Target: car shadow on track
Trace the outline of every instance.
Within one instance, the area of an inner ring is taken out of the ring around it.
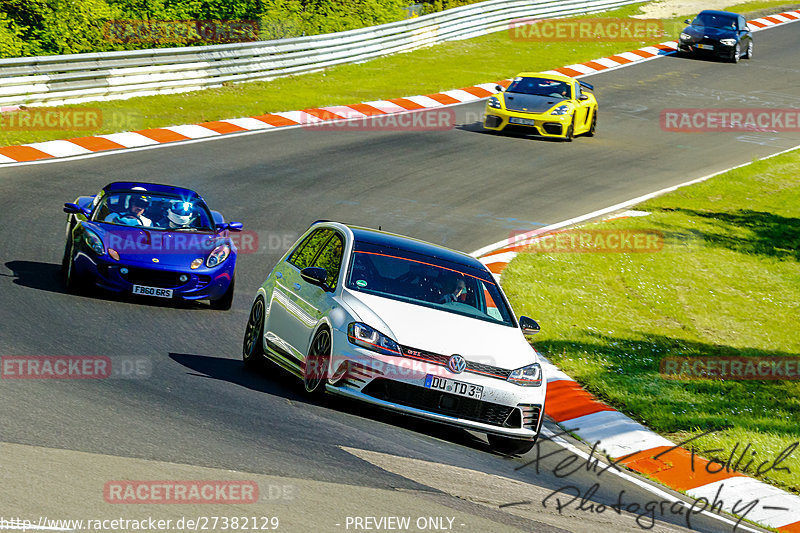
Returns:
[[[345,398],[329,394],[314,396],[306,394],[301,381],[275,364],[267,362],[258,372],[252,372],[245,369],[241,360],[193,354],[169,353],[170,358],[193,372],[189,375],[225,381],[259,392],[281,397],[294,402],[319,406],[343,413],[397,427],[485,452],[495,453],[485,441],[466,430],[404,415]]]
[[[20,286],[60,294],[67,294],[71,296],[116,302],[150,306],[151,307],[168,307],[184,309],[209,309],[209,307],[198,302],[142,297],[135,297],[131,295],[118,294],[98,288],[83,290],[78,294],[67,291],[63,280],[60,264],[16,260],[6,262],[5,266],[13,273],[13,283]]]
[[[543,137],[521,130],[508,129],[508,127],[501,132],[485,129],[481,121],[477,121],[472,123],[457,125],[455,129],[468,132],[482,134],[492,136],[498,136],[539,141],[554,143],[562,143],[563,139]]]

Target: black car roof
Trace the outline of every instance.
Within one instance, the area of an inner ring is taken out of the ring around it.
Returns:
[[[737,17],[740,15],[739,14],[731,12],[716,10],[704,10],[699,13],[702,14],[723,15],[733,17]]]
[[[485,267],[475,258],[464,253],[446,248],[413,238],[363,227],[346,225],[353,233],[356,242],[366,243],[409,251],[414,253],[439,259],[468,268],[485,271]]]

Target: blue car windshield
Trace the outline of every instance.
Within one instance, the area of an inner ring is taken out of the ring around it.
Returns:
[[[145,227],[151,229],[169,231],[208,232],[214,229],[213,219],[208,209],[199,198],[191,198],[187,199],[163,194],[154,194],[143,191],[126,191],[106,194],[95,208],[92,217],[93,221],[122,226]]]
[[[692,26],[701,26],[722,29],[736,30],[736,18],[731,16],[708,14],[710,13],[700,13],[692,22]]]
[[[350,269],[346,285],[349,289],[482,320],[514,327],[512,315],[494,280],[487,273],[443,262],[435,258],[405,253],[401,250],[392,248],[387,250],[377,251],[357,250],[353,252]]]
[[[571,89],[567,82],[543,78],[533,77],[518,77],[514,79],[505,92],[510,93],[515,93],[567,99],[571,98]]]

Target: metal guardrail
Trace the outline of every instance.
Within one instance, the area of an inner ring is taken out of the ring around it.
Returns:
[[[451,40],[466,39],[506,29],[511,21],[521,18],[553,18],[602,11],[641,0],[490,0],[408,20],[343,32],[287,39],[218,45],[0,59],[0,105],[55,105],[189,91],[222,86],[227,83],[262,80],[315,71],[341,64],[359,62],[386,55],[415,49]]]

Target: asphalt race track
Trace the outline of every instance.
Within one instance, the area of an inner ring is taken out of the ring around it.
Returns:
[[[663,108],[800,108],[800,24],[787,24],[755,34],[755,59],[737,65],[668,57],[589,77],[600,105],[598,136],[565,143],[483,133],[479,125],[483,103],[455,106],[459,126],[453,130],[424,132],[326,131],[299,128],[64,162],[0,168],[0,355],[99,355],[146,360],[151,374],[145,379],[73,380],[0,380],[0,442],[54,449],[35,464],[23,462],[25,447],[4,445],[0,463],[0,500],[12,515],[49,508],[67,518],[103,513],[102,480],[129,478],[130,458],[283,478],[303,489],[297,501],[306,507],[306,523],[280,507],[269,508],[298,531],[345,531],[345,517],[356,512],[352,494],[362,494],[360,503],[376,517],[390,512],[380,494],[414,495],[457,516],[454,531],[631,531],[641,530],[633,515],[577,510],[578,501],[559,515],[551,498],[543,509],[541,497],[568,484],[585,492],[600,479],[594,501],[614,504],[622,489],[628,502],[646,502],[657,497],[624,478],[582,470],[564,480],[552,471],[570,452],[546,441],[540,450],[554,453],[534,467],[517,469],[536,454],[510,459],[491,453],[483,437],[390,414],[334,398],[324,402],[306,400],[301,387],[276,370],[258,376],[243,372],[240,356],[242,337],[253,293],[292,239],[318,218],[339,220],[406,234],[469,252],[519,231],[554,223],[799,145],[799,132],[668,133],[659,128],[659,114]],[[204,305],[173,307],[151,301],[66,295],[57,274],[65,240],[62,204],[116,180],[164,182],[197,189],[213,208],[258,234],[261,250],[239,255],[235,300],[231,312],[215,312]],[[60,450],[92,453],[106,466],[96,493],[86,483],[58,503],[27,492],[30,486],[67,485],[62,471],[86,459]],[[731,531],[733,525],[697,514],[690,524],[699,531]],[[657,514],[655,531],[685,531],[685,517]],[[322,493],[311,493],[314,482],[337,488],[323,494],[330,506],[313,506]],[[520,487],[509,479],[533,484],[535,500],[514,492]],[[452,482],[456,472],[470,472],[473,484]],[[81,508],[66,507],[71,498],[81,500]],[[131,511],[126,505],[112,509],[121,516]],[[13,472],[29,472],[23,481]]]

